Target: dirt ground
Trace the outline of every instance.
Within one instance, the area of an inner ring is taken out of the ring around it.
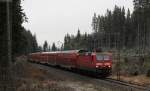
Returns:
[[[67,75],[67,72],[62,72],[59,70],[47,67],[43,68],[44,67],[36,64],[34,64],[24,61],[18,61],[17,63],[16,61],[15,67],[14,69],[16,73],[15,74],[17,86],[16,91],[112,91],[106,88],[100,87],[99,86],[92,83],[90,83],[90,79],[88,79],[80,77],[80,75],[74,75],[74,73]]]

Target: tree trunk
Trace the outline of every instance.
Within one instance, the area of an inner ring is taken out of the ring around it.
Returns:
[[[14,91],[13,81],[11,73],[12,73],[11,70],[10,64],[11,62],[11,42],[10,38],[11,40],[10,33],[11,27],[10,23],[11,24],[10,20],[12,19],[10,17],[11,15],[9,10],[11,9],[10,5],[11,7],[11,2],[4,2],[4,0],[3,0],[1,1],[0,2],[0,91]]]

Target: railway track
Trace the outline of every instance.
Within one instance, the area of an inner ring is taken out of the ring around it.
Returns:
[[[77,74],[69,70],[69,71],[67,70],[66,72],[66,70],[51,66],[44,65],[39,64],[41,65],[41,66],[47,69],[47,67],[49,68],[55,69],[61,71],[65,72],[65,75],[68,75],[70,77],[75,75],[76,77],[80,77],[85,79],[89,79],[90,81],[90,83],[98,85],[99,87],[108,88],[111,90],[109,91],[150,91],[150,88],[145,87],[138,85],[132,84],[125,82],[116,80],[109,78],[102,79],[100,78],[95,78],[90,76],[80,75],[82,74]],[[37,65],[39,65],[38,63]],[[43,66],[47,66],[45,67]]]
[[[131,84],[123,81],[115,80],[110,78],[107,78],[103,80],[120,86],[121,89],[121,87],[123,88],[121,91],[150,91],[150,88],[144,86],[141,86],[141,85],[135,85],[135,84]],[[123,89],[125,89],[123,90]]]

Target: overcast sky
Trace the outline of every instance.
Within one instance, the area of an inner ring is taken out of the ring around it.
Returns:
[[[91,27],[92,17],[94,14],[94,12],[101,15],[105,14],[107,8],[108,9],[113,9],[115,5],[121,6],[125,6],[126,9],[129,8],[132,10],[133,10],[133,5],[132,0],[24,0],[22,3],[22,4],[24,11],[29,19],[28,20],[29,22],[24,24],[24,25],[27,29],[31,30],[31,32],[36,34],[38,42],[40,45],[43,44],[44,40],[46,40],[50,43],[54,42],[58,43],[58,41],[62,41],[63,43],[63,39],[66,33],[72,34],[76,34],[78,29],[78,27],[81,31],[81,33],[88,32],[86,33],[90,33],[92,31]]]

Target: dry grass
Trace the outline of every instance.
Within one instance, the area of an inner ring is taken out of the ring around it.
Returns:
[[[74,91],[74,89],[70,87],[63,86],[60,84],[61,83],[57,81],[50,78],[47,71],[42,69],[40,69],[33,65],[25,61],[17,61],[15,65],[15,68],[14,68],[16,75],[15,73],[16,77],[17,89],[16,91]]]
[[[99,88],[96,88],[94,84],[87,83],[80,81],[76,81],[70,80],[67,78],[68,76],[66,75],[66,78],[65,78],[62,76],[65,79],[63,79],[58,77],[62,77],[60,76],[55,76],[52,71],[52,73],[49,73],[47,70],[41,69],[35,65],[32,64],[25,61],[17,61],[15,67],[16,67],[18,68],[15,68],[17,81],[16,80],[17,86],[17,90],[15,91],[103,91],[105,90],[100,90]],[[105,91],[109,91],[110,90],[106,90]],[[58,74],[61,75],[61,73]]]

